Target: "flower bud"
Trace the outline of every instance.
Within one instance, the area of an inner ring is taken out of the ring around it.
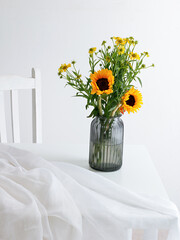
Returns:
[[[143,63],[141,67],[144,68],[147,66],[144,64]]]

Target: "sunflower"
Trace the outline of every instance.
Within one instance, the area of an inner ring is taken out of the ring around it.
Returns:
[[[136,60],[134,59],[140,60],[140,58],[139,54],[131,52],[129,55],[131,60]]]
[[[96,50],[96,47],[91,48],[89,50],[89,54],[93,54]]]
[[[143,103],[142,100],[142,94],[137,90],[133,88],[135,87],[133,87],[128,91],[126,92],[122,98],[122,105],[123,109],[129,113],[132,112],[137,112]]]
[[[71,67],[71,64],[61,64],[61,65],[58,70],[60,72],[58,73],[66,72],[69,67]]]
[[[92,89],[91,94],[95,94],[96,93],[98,95],[105,93],[105,94],[109,94],[113,92],[112,87],[114,83],[114,76],[112,75],[112,71],[107,69],[103,69],[96,72],[95,73],[90,75],[90,79],[92,80],[91,85],[92,85]]]

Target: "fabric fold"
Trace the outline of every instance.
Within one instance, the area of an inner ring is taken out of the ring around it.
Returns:
[[[49,162],[44,159],[29,152],[5,145],[0,144],[0,239],[7,240],[11,239],[36,240],[88,240],[92,239],[101,240],[118,240],[133,239],[132,233],[134,229],[141,229],[145,231],[147,239],[153,233],[146,230],[151,229],[156,232],[161,229],[168,229],[168,240],[180,240],[179,214],[175,205],[171,202],[167,200],[153,197],[152,198],[139,195],[126,189],[95,173],[72,164],[60,162]]]

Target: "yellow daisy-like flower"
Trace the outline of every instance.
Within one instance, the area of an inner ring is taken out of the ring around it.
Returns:
[[[58,69],[59,73],[66,72],[69,67],[71,67],[71,64],[61,64],[60,68]]]
[[[125,51],[125,47],[121,45],[119,46],[118,47],[118,54],[120,55],[124,53]]]
[[[126,41],[122,38],[118,37],[114,38],[117,40],[115,41],[116,45],[125,45]]]
[[[114,76],[112,75],[112,71],[107,69],[103,69],[98,71],[93,74],[90,75],[90,79],[92,80],[91,85],[92,85],[92,89],[91,94],[95,94],[100,95],[106,93],[104,94],[109,94],[113,92],[113,89],[112,89],[114,82]]]
[[[123,39],[126,45],[127,42],[128,44],[129,42],[129,38],[123,38]]]
[[[94,48],[90,48],[89,50],[89,54],[93,54],[95,52],[97,48],[95,46]]]
[[[109,61],[111,60],[109,56],[107,56],[106,59],[107,62],[111,62]]]
[[[136,60],[134,59],[140,60],[140,58],[139,54],[131,52],[129,55],[131,60]]]
[[[119,40],[117,41],[121,43],[119,44],[123,44],[123,45],[127,43],[129,43],[129,38],[125,38],[115,37],[111,37],[115,40]]]
[[[133,87],[128,91],[126,92],[122,98],[122,105],[123,109],[129,113],[132,112],[137,112],[143,103],[142,98],[142,94],[137,90],[133,88],[135,87]]]

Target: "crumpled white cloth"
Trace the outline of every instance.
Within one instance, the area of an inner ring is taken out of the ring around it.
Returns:
[[[0,240],[86,240],[127,240],[131,239],[131,229],[141,229],[145,231],[144,239],[156,240],[156,238],[152,239],[152,232],[158,229],[169,229],[168,240],[180,240],[179,214],[175,205],[170,201],[157,198],[146,198],[130,191],[102,177],[95,173],[71,164],[59,162],[50,163],[44,159],[29,152],[17,149],[6,145],[0,144]]]

